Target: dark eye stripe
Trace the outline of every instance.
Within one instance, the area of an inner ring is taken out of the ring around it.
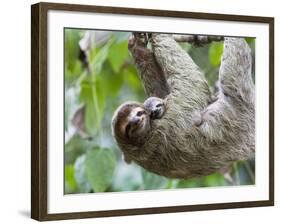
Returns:
[[[157,104],[156,107],[160,107],[164,105],[165,104],[159,103],[161,104]]]
[[[129,123],[128,123],[125,129],[125,134],[128,139],[129,137],[129,132],[131,128],[131,124]]]
[[[146,111],[138,111],[136,115],[139,116],[143,115],[145,112]]]

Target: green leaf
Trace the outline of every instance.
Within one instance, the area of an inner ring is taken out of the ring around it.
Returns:
[[[113,71],[117,73],[121,68],[128,56],[128,54],[127,41],[122,41],[124,42],[116,43],[116,42],[111,46],[109,50],[108,59],[113,69]]]
[[[65,94],[64,93],[65,98],[64,111],[64,131],[67,131],[68,130],[68,126],[70,118],[71,105],[72,101],[70,97]]]
[[[137,76],[137,71],[135,67],[133,66],[131,66],[122,72],[124,81],[125,81],[131,89],[135,91],[138,90],[143,90],[143,87],[140,79],[138,75]]]
[[[118,164],[116,167],[114,174],[113,182],[111,188],[110,186],[110,190],[115,191],[131,191],[140,190],[140,186],[142,186],[142,181],[141,170],[140,166],[139,166],[134,163],[128,164],[124,162],[119,160]]]
[[[116,164],[116,160],[115,155],[113,151],[109,149],[97,148],[88,151],[86,155],[85,166],[86,164],[86,171],[87,177],[91,185],[95,192],[104,192],[111,184],[113,179],[113,175],[115,168]]]
[[[84,103],[85,103],[85,123],[86,131],[91,134],[93,135],[97,133],[99,131],[101,123],[103,117],[103,113],[105,105],[105,97],[103,87],[100,78],[96,77],[94,75],[90,76],[87,76],[81,83],[80,101]]]
[[[76,60],[78,59],[79,55],[79,43],[80,37],[79,30],[67,29],[65,31],[65,59],[68,64],[68,66],[71,70],[72,69]]]
[[[159,189],[163,189],[167,187],[168,185],[168,179],[164,177],[158,175],[147,171],[144,169],[142,169],[142,173],[143,183],[144,190]]]
[[[192,179],[183,180],[179,180],[177,184],[177,188],[193,188],[200,187],[202,186],[200,178],[190,178]]]
[[[105,45],[99,48],[92,48],[90,52],[90,67],[91,67],[94,74],[99,74],[103,69],[103,65],[106,60],[107,60],[108,56],[109,50],[113,42],[113,41],[111,38]]]
[[[71,85],[75,84],[74,82],[81,76],[82,72],[82,66],[81,62],[77,59],[74,63],[73,61],[73,66],[74,67],[70,68],[66,65],[68,64],[66,60],[65,65],[65,77],[66,85],[70,86]]]
[[[77,184],[77,193],[89,193],[91,190],[91,184],[88,182],[86,174],[86,169],[85,164],[86,156],[84,153],[83,155],[79,157],[76,159],[74,167],[75,171],[75,177]]]
[[[214,174],[209,175],[203,178],[203,185],[208,187],[211,186],[222,186],[226,185],[223,175],[218,173],[214,173]]]
[[[77,185],[74,175],[75,171],[74,167],[71,165],[66,165],[65,168],[65,192],[66,194],[70,193],[74,193],[76,191]]]
[[[209,58],[210,62],[213,66],[217,66],[219,65],[221,61],[221,57],[223,53],[223,43],[215,42],[213,42],[210,47],[209,50]]]
[[[254,43],[256,38],[254,37],[246,37],[245,39],[248,44]]]
[[[88,150],[90,146],[90,142],[86,140],[81,138],[78,134],[75,134],[65,145],[65,162],[66,164],[70,164],[74,163],[76,158],[84,153]]]
[[[103,84],[102,79],[100,75],[98,75],[96,81],[96,87],[95,91],[96,97],[96,105],[94,106],[99,107],[94,109],[98,110],[101,115],[100,119],[102,119],[102,115],[104,111],[106,100],[106,93],[105,88]]]
[[[99,75],[98,78],[100,82],[99,85],[101,87],[98,91],[102,91],[104,96],[104,100],[108,97],[115,97],[120,94],[119,93],[124,81],[123,78],[122,74],[117,74],[113,72],[110,66],[111,65],[107,66],[104,66],[104,68]],[[104,65],[108,65],[107,63]]]
[[[79,60],[79,50],[80,52],[79,42],[81,35],[82,31],[80,30],[71,29],[67,29],[66,28],[64,37],[65,37],[64,53],[65,57],[65,79],[67,83],[74,81],[75,79],[79,77],[82,71],[82,66]]]
[[[185,180],[179,180],[178,185],[177,183],[177,188],[190,188],[205,187],[218,186],[222,186],[226,185],[223,175],[218,173],[216,173],[206,176],[197,178],[193,178]]]

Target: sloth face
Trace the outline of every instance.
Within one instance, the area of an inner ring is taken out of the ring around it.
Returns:
[[[163,99],[156,97],[149,97],[144,103],[144,108],[150,112],[150,117],[152,120],[155,119],[161,119],[164,114],[166,110],[165,101]]]
[[[135,146],[138,146],[144,143],[146,136],[150,133],[151,127],[150,121],[151,123],[150,113],[141,103],[133,102],[127,102],[119,107],[115,112],[113,116],[112,123],[112,128],[113,134],[116,139],[118,143],[126,144],[128,143]]]
[[[125,136],[129,139],[133,139],[137,137],[141,137],[145,135],[148,130],[149,132],[150,128],[150,120],[148,112],[143,108],[141,107],[137,107],[133,109],[132,109],[127,118],[127,121],[124,128],[124,132]]]

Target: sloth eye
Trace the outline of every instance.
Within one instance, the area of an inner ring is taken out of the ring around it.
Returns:
[[[160,103],[156,105],[157,108],[163,106],[163,105],[164,104]]]
[[[136,116],[140,116],[144,114],[146,112],[142,111],[138,111],[136,115]]]

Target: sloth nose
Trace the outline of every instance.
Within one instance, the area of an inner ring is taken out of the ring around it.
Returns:
[[[154,120],[155,119],[159,117],[161,113],[161,109],[159,108],[156,109],[151,112],[151,116]]]
[[[134,125],[138,124],[140,122],[140,118],[138,117],[134,117],[131,119],[131,123]]]

